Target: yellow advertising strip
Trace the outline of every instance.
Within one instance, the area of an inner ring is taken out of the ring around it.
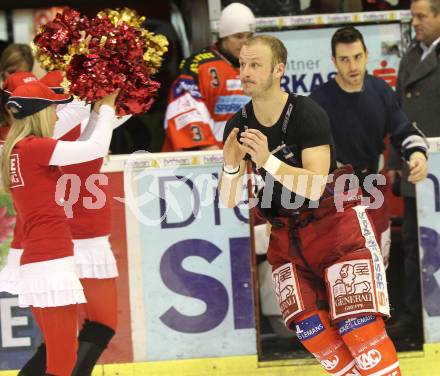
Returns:
[[[342,13],[327,14],[307,15],[285,16],[273,17],[264,17],[256,19],[256,25],[257,31],[262,31],[268,29],[275,29],[292,28],[316,25],[335,25],[357,23],[382,23],[398,21],[403,22],[410,22],[411,18],[409,10],[401,10],[399,11],[384,11],[364,12]],[[215,32],[218,31],[219,20],[211,20],[211,30]]]
[[[264,362],[259,362],[257,356],[242,356],[238,357],[215,358],[152,362],[102,365],[94,368],[93,376],[209,376],[295,376],[322,376],[326,375],[321,366],[311,359],[297,360],[287,360]],[[426,344],[423,351],[399,353],[401,367],[403,376],[434,376],[433,370],[440,370],[440,344]],[[18,371],[1,371],[0,376],[15,376]]]
[[[120,365],[104,365],[102,373],[94,373],[93,376],[139,376],[143,375],[154,376],[257,376],[323,376],[327,374],[319,364],[313,359],[258,362],[257,356],[243,356],[239,357],[197,359],[161,362],[136,363]],[[424,345],[424,351],[399,353],[403,376],[432,376],[435,369],[440,369],[440,344]]]

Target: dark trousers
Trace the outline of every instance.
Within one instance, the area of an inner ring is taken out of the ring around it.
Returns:
[[[410,318],[418,321],[421,320],[422,315],[421,300],[421,284],[420,265],[418,239],[416,200],[414,197],[404,197],[404,215],[402,229],[402,234],[404,258],[404,308],[402,314]]]

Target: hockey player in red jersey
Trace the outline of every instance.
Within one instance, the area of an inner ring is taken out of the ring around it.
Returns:
[[[238,57],[242,45],[253,33],[255,29],[255,18],[251,10],[243,4],[233,3],[223,9],[219,24],[219,34],[220,40],[216,43],[189,57],[181,63],[181,72],[172,85],[169,96],[169,101],[165,117],[166,136],[163,151],[218,149],[222,147],[222,139],[224,127],[227,120],[245,104],[249,101],[249,97],[244,95],[239,78],[239,68]]]

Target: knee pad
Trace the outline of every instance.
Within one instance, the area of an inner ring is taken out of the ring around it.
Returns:
[[[356,364],[350,352],[340,337],[338,330],[331,326],[327,311],[320,311],[316,310],[300,317],[295,322],[296,333],[298,338],[306,349],[320,362],[328,373],[337,376],[355,376],[360,374],[356,370]]]
[[[345,320],[337,324],[342,339],[350,351],[356,362],[356,365],[361,375],[390,376],[400,376],[401,374],[396,351],[392,342],[385,330],[385,326],[382,318],[374,315],[369,315]]]

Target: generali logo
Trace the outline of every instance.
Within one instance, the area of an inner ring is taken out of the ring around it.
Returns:
[[[356,357],[356,362],[359,368],[363,370],[369,370],[373,368],[378,365],[381,360],[381,354],[378,350],[374,349],[370,349],[367,353],[363,353]]]
[[[285,321],[287,320],[295,314],[303,309],[300,297],[299,297],[296,283],[292,265],[291,264],[287,264],[280,267],[273,272],[273,277],[274,289],[278,299],[281,311]]]
[[[373,309],[373,296],[371,290],[371,272],[369,263],[365,262],[343,264],[339,272],[339,277],[335,282],[333,286],[333,291],[335,299],[335,307],[337,315],[349,312],[367,309]]]
[[[295,289],[293,285],[293,275],[290,264],[274,273],[273,276],[275,287],[275,291],[280,303],[281,308],[284,312],[290,308],[292,308],[295,312],[298,308],[298,304],[296,300],[295,293]]]

